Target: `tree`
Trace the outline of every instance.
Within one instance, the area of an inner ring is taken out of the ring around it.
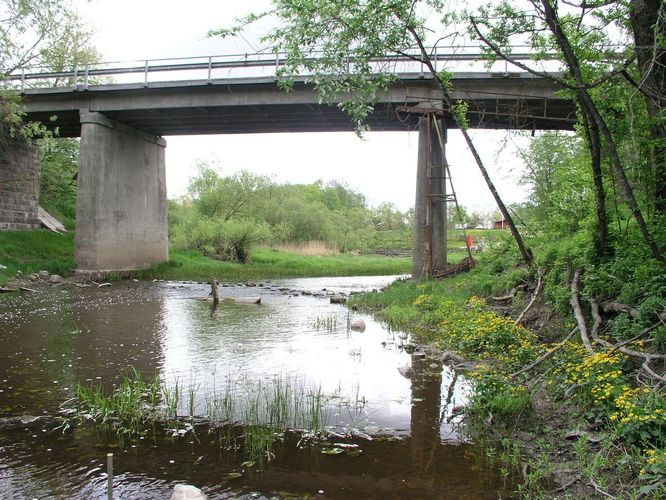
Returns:
[[[79,143],[77,139],[50,139],[42,143],[41,148],[40,190],[40,203],[48,209],[54,209],[60,215],[67,219],[70,224],[75,218],[76,208],[77,175],[79,168]]]
[[[395,79],[395,65],[397,60],[406,58],[425,65],[442,94],[443,107],[457,124],[497,204],[508,224],[524,261],[529,264],[533,259],[508,210],[498,193],[467,130],[466,109],[463,104],[452,102],[449,93],[451,89],[450,76],[447,72],[437,72],[434,66],[431,52],[426,49],[427,18],[417,7],[424,6],[438,13],[443,13],[445,1],[439,0],[393,0],[389,2],[378,0],[359,2],[355,0],[274,0],[274,10],[249,16],[231,28],[212,31],[211,35],[228,36],[238,34],[246,25],[271,14],[279,19],[279,25],[264,38],[275,46],[275,50],[286,52],[286,59],[279,70],[280,84],[287,90],[291,89],[295,77],[306,73],[324,103],[339,106],[348,113],[355,123],[359,135],[367,129],[366,120],[379,93],[387,89]],[[445,30],[450,21],[445,15],[441,27]]]
[[[20,132],[27,137],[44,134],[45,130],[33,124],[21,123],[20,99],[7,77],[23,68],[59,72],[72,70],[81,65],[98,62],[100,56],[91,45],[91,32],[85,28],[74,8],[69,0],[0,0],[0,121],[16,132]],[[66,85],[72,82],[61,80],[50,83],[57,85]]]
[[[188,193],[197,209],[203,216],[221,218],[224,222],[234,218],[244,218],[256,210],[256,206],[264,196],[271,183],[268,178],[243,171],[227,177],[220,177],[214,169],[204,162],[199,162],[198,167],[198,177],[191,178]]]
[[[661,0],[631,0],[629,15],[630,24],[633,35],[636,56],[640,77],[638,82],[625,71],[624,76],[642,93],[645,99],[647,111],[651,121],[652,151],[651,162],[654,170],[655,202],[656,209],[662,214],[666,213],[666,4]]]
[[[555,80],[573,95],[578,105],[590,152],[594,183],[599,233],[598,252],[603,256],[606,251],[607,224],[601,162],[601,148],[606,152],[615,177],[623,191],[629,207],[643,238],[656,259],[664,263],[666,259],[659,245],[651,233],[628,177],[617,141],[599,103],[595,98],[595,92],[629,68],[636,57],[630,47],[626,51],[626,58],[618,63],[616,53],[608,54],[607,48],[611,43],[606,33],[613,27],[621,29],[629,14],[624,3],[616,0],[593,2],[563,2],[568,10],[562,9],[558,0],[529,0],[522,3],[502,1],[493,9],[482,9],[479,15],[468,14],[472,32],[487,46],[490,53],[536,75]],[[537,54],[544,54],[548,49],[557,51],[567,70],[563,77],[556,77],[511,58],[511,45],[528,35]]]

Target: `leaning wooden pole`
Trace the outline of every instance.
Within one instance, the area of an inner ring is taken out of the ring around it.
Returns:
[[[213,276],[210,280],[211,288],[211,293],[213,300],[213,304],[215,305],[219,304],[219,298],[218,281]]]

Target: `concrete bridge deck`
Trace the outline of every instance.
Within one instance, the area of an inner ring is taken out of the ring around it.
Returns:
[[[39,121],[52,128],[58,127],[61,137],[75,137],[81,134],[80,110],[99,112],[118,122],[157,136],[215,134],[237,134],[279,132],[349,131],[354,129],[352,121],[339,107],[321,104],[311,84],[304,78],[295,82],[293,91],[287,92],[279,88],[275,77],[251,77],[245,78],[152,82],[148,84],[112,84],[81,87],[50,88],[26,90],[23,95],[28,120]],[[575,107],[572,101],[557,94],[560,89],[552,81],[534,77],[527,73],[475,73],[454,73],[452,98],[468,103],[468,121],[471,128],[517,129],[544,129],[563,130],[572,129],[575,122]],[[415,128],[419,118],[401,113],[400,108],[438,99],[432,79],[417,73],[400,74],[395,84],[378,98],[374,111],[367,120],[371,129],[377,131],[401,131]],[[447,126],[455,126],[452,120],[446,120]]]

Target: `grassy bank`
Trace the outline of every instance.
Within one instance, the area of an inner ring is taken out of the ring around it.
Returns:
[[[169,261],[145,271],[136,272],[136,276],[142,279],[197,280],[208,280],[212,275],[221,280],[238,281],[273,278],[335,276],[404,274],[411,271],[411,259],[345,254],[321,256],[305,255],[269,248],[257,248],[252,251],[250,264],[237,264],[211,259],[195,251],[171,251]],[[26,274],[44,270],[65,276],[70,275],[75,268],[74,253],[74,233],[58,234],[43,230],[33,231],[20,231],[0,232],[0,264],[8,268],[0,271],[0,284],[4,284],[15,277],[18,270]]]
[[[355,296],[350,301],[350,307],[370,309],[394,327],[413,332],[420,341],[457,353],[470,361],[465,369],[475,388],[464,417],[464,428],[474,439],[486,442],[488,452],[524,476],[520,492],[526,498],[583,497],[666,498],[666,399],[660,385],[649,381],[640,370],[641,358],[597,342],[591,350],[586,349],[574,329],[576,322],[572,315],[558,311],[555,306],[565,287],[556,282],[557,272],[546,273],[546,288],[520,326],[514,320],[522,311],[536,287],[536,272],[512,264],[502,267],[498,258],[483,263],[471,273],[447,280],[418,283],[396,282],[383,292]],[[632,350],[658,358],[664,354],[663,343],[666,327],[660,326],[650,341],[626,342]],[[642,324],[631,325],[629,315],[621,313],[614,321],[624,321],[627,341]],[[507,299],[496,300],[478,295],[508,296],[518,283],[526,286]],[[659,322],[645,311],[642,318],[648,323]],[[610,327],[603,334],[609,339]]]
[[[0,232],[0,264],[7,267],[0,271],[0,284],[4,284],[9,280],[14,278],[19,270],[25,274],[36,272],[40,270],[46,270],[54,274],[67,275],[71,273],[75,266],[74,255],[74,233],[57,234],[46,230],[36,230],[34,231],[14,231]]]
[[[208,258],[195,251],[171,251],[169,262],[136,273],[137,277],[144,279],[152,279],[156,278],[174,280],[188,279],[195,280],[208,280],[212,275],[221,280],[234,281],[242,281],[272,278],[338,276],[403,274],[411,271],[411,260],[370,256],[357,256],[350,254],[343,254],[332,256],[314,256],[300,255],[270,248],[258,248],[252,251],[250,263],[245,264],[229,263]]]

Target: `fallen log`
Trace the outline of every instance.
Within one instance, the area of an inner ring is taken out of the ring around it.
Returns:
[[[460,262],[461,263],[448,265],[443,269],[439,269],[434,271],[432,277],[437,279],[441,279],[454,276],[470,270],[474,267],[474,261],[467,257]]]
[[[534,293],[529,303],[521,313],[516,320],[516,323],[519,324],[524,320],[526,315],[534,304],[537,298],[540,294],[542,290],[543,286],[543,277],[542,273],[540,269],[538,269],[538,280],[536,288]]]
[[[18,292],[18,289],[5,287],[0,287],[0,293],[11,293]]]
[[[526,284],[522,284],[513,288],[509,293],[509,294],[502,296],[493,296],[489,297],[490,300],[498,302],[503,302],[508,301],[513,299],[518,291],[526,288]]]
[[[579,296],[580,279],[583,272],[583,267],[578,267],[575,271],[571,286],[571,305],[580,330],[582,341],[585,347],[592,354],[594,350],[588,336],[588,328],[580,305]]]
[[[531,370],[540,364],[554,354],[558,350],[565,345],[567,341],[571,339],[575,333],[579,328],[577,325],[564,339],[533,362],[525,367],[510,375],[511,378]]]
[[[628,305],[622,303],[616,302],[603,302],[602,305],[603,311],[607,313],[614,313],[624,312],[629,314],[632,319],[638,319],[640,316],[640,312],[636,309]]]

